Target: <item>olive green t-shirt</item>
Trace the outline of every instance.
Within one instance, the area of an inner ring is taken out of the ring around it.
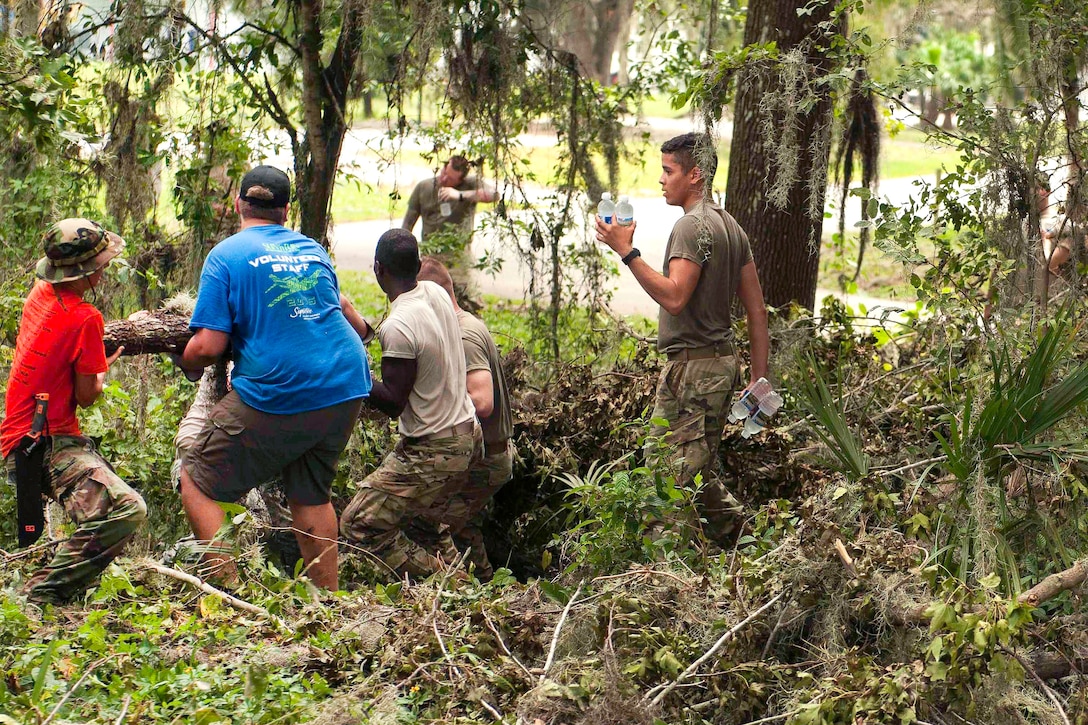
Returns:
[[[438,196],[438,179],[436,177],[419,182],[410,196],[408,204],[409,214],[415,212],[422,220],[421,239],[425,240],[431,235],[445,227],[453,227],[470,234],[474,221],[475,201],[462,201],[455,199],[448,202],[441,202]],[[475,175],[469,175],[455,188],[461,191],[472,191],[477,189],[478,183]],[[445,204],[448,204],[448,214],[443,214]]]
[[[698,203],[674,225],[666,247],[663,275],[668,276],[670,259],[679,258],[695,261],[702,268],[698,282],[689,302],[678,315],[672,315],[662,308],[659,314],[658,350],[666,354],[684,349],[705,347],[732,339],[731,308],[740,281],[741,269],[753,259],[748,237],[733,217],[711,200]]]
[[[482,321],[464,310],[458,310],[457,317],[461,332],[466,362],[466,372],[470,373],[475,370],[487,370],[492,373],[494,405],[491,415],[481,419],[484,441],[491,444],[504,442],[512,436],[512,419],[506,382],[498,348],[486,326]]]

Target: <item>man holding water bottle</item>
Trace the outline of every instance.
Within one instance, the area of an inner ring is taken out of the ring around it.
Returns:
[[[451,157],[435,177],[419,182],[413,190],[408,202],[408,208],[402,224],[403,229],[412,231],[418,219],[422,218],[421,240],[428,253],[437,257],[449,268],[460,295],[471,294],[471,272],[475,261],[469,256],[476,204],[496,201],[497,196],[495,191],[470,172],[471,164],[464,156],[456,155]]]
[[[730,541],[739,527],[742,508],[717,475],[717,454],[730,401],[740,382],[740,366],[734,347],[731,314],[734,297],[739,298],[747,314],[751,361],[748,385],[767,375],[769,340],[766,311],[760,283],[746,232],[710,196],[718,159],[711,139],[705,134],[688,133],[668,140],[661,147],[663,172],[659,180],[667,204],[684,208],[684,215],[673,227],[666,248],[663,272],[652,269],[632,243],[637,223],[623,224],[596,219],[597,238],[618,254],[646,292],[660,305],[658,347],[667,359],[659,380],[653,417],[668,421],[668,428],[655,428],[675,453],[669,462],[675,468],[677,485],[690,485],[699,474],[703,482],[696,501],[708,524],[706,534],[721,543]]]

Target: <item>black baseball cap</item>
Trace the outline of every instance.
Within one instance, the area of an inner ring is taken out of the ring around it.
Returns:
[[[266,165],[260,165],[250,170],[243,178],[240,188],[240,198],[244,201],[257,207],[268,208],[279,208],[286,207],[290,199],[291,190],[289,177],[282,170]]]

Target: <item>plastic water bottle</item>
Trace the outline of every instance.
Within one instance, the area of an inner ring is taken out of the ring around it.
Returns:
[[[616,216],[617,224],[621,226],[629,226],[633,224],[633,216],[634,212],[628,196],[624,195],[619,197],[619,202],[616,207]]]
[[[603,192],[597,210],[598,215],[607,223],[612,223],[615,213],[616,207],[612,200],[612,196],[610,192]]]
[[[751,387],[744,391],[740,398],[732,405],[728,419],[730,423],[736,423],[746,419],[758,409],[760,402],[768,393],[772,392],[773,388],[766,378],[760,377]]]
[[[759,432],[764,428],[769,419],[775,415],[784,401],[778,393],[771,391],[761,401],[757,409],[746,421],[741,433],[743,438],[747,439]]]

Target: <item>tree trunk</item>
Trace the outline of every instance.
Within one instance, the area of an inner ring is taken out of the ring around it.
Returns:
[[[357,67],[367,6],[354,0],[344,0],[340,10],[340,30],[334,50],[327,65],[323,65],[321,55],[324,44],[322,28],[322,3],[318,0],[298,0],[301,29],[300,38],[303,84],[302,102],[305,136],[295,156],[296,186],[300,211],[300,231],[327,247],[329,213],[338,162],[348,125],[346,100]]]
[[[120,345],[125,347],[123,355],[135,355],[159,353],[179,353],[193,334],[189,327],[189,316],[160,311],[151,312],[141,311],[134,314],[127,319],[111,321],[105,325],[104,340],[107,355],[112,355]]]
[[[762,137],[760,104],[767,96],[781,91],[781,77],[775,72],[745,71],[738,76],[733,135],[727,186],[726,207],[749,235],[767,303],[778,308],[795,301],[810,310],[814,308],[823,220],[827,167],[830,151],[829,139],[832,104],[829,95],[823,95],[806,115],[798,116],[799,127],[794,141],[799,157],[784,209],[769,202],[767,181],[783,170],[773,168],[770,144]],[[819,24],[829,19],[831,4],[824,4],[813,14],[798,16],[796,3],[783,0],[751,0],[744,32],[744,45],[775,41],[783,55],[808,39],[806,61],[817,68],[816,74],[826,72],[827,60],[813,49],[812,34],[820,32]],[[810,176],[820,176],[810,185]]]
[[[634,0],[565,0],[561,2],[528,2],[525,14],[531,25],[555,38],[559,47],[574,54],[578,58],[584,75],[606,85],[610,85],[612,60],[618,42],[625,42],[629,33],[630,19],[634,11]]]

